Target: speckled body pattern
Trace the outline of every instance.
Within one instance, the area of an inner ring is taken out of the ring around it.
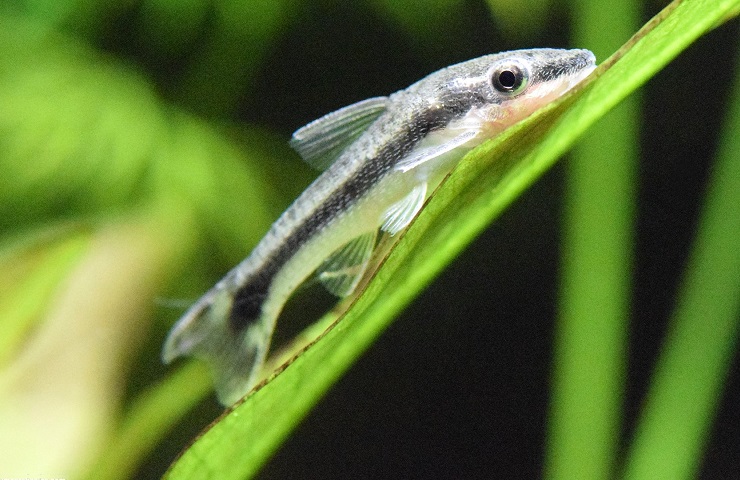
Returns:
[[[434,73],[407,88],[381,100],[385,108],[377,117],[295,201],[277,221],[249,256],[232,270],[194,305],[174,327],[165,345],[163,356],[166,362],[180,355],[193,355],[204,359],[212,365],[220,399],[225,403],[233,402],[248,391],[256,380],[265,357],[277,317],[293,291],[333,253],[360,235],[376,232],[393,205],[397,205],[417,186],[424,185],[422,201],[437,185],[467,151],[561,95],[588,74],[594,67],[594,56],[586,50],[533,49],[493,54],[451,66]],[[526,83],[520,92],[500,92],[492,87],[491,75],[510,65],[525,71]],[[418,164],[408,161],[415,153],[428,151],[451,140],[454,148],[439,154],[422,156]],[[411,220],[402,217],[404,227]]]

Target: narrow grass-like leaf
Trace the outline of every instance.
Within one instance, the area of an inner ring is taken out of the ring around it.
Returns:
[[[137,213],[94,231],[79,261],[74,264],[63,282],[59,282],[41,320],[25,341],[23,347],[0,371],[0,424],[0,462],[5,476],[38,476],[54,472],[61,477],[77,477],[103,447],[109,427],[116,411],[132,354],[146,333],[152,307],[148,294],[175,270],[192,242],[192,228],[186,215],[178,215],[174,208],[164,211],[155,208]]]
[[[737,353],[738,337],[740,333],[740,196],[740,100],[740,72],[736,72],[734,88],[716,162],[713,168],[696,238],[662,353],[659,359],[643,413],[627,458],[625,479],[668,479],[675,480],[696,478],[714,414],[722,397],[723,385]]]
[[[173,373],[159,386],[150,389],[138,397],[137,401],[129,408],[125,418],[92,469],[86,474],[86,478],[98,480],[109,480],[130,478],[141,459],[159,442],[164,434],[201,399],[211,390],[210,380],[204,367],[193,362]],[[181,391],[187,391],[188,395],[182,395]]]
[[[619,56],[598,70],[597,79],[586,88],[513,128],[496,140],[486,143],[467,156],[435,195],[391,253],[367,288],[340,320],[253,393],[219,419],[188,448],[165,476],[171,479],[202,478],[242,479],[254,474],[312,406],[409,301],[505,207],[557,160],[581,133],[616,104],[641,85],[694,40],[712,28],[738,1],[686,0],[672,4],[629,43]]]
[[[633,95],[593,126],[573,151],[567,166],[558,322],[556,326],[552,400],[545,471],[547,479],[589,478],[594,480],[612,478],[618,450],[624,381],[632,269],[632,244],[635,203],[639,114],[637,97]],[[575,44],[591,49],[598,58],[604,58],[628,38],[638,24],[639,2],[635,0],[621,0],[611,3],[607,10],[602,2],[590,0],[573,1],[573,9],[580,14],[574,18]]]

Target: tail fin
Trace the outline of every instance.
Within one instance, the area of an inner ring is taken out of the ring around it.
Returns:
[[[191,307],[172,329],[165,342],[161,357],[166,364],[181,356],[193,356],[208,363],[213,375],[217,395],[221,404],[231,405],[249,392],[256,382],[268,351],[274,323],[273,319],[261,318],[255,319],[244,328],[236,330],[231,326],[229,320],[233,297],[226,289],[216,286]]]

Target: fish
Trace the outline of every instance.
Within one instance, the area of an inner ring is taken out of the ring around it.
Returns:
[[[228,406],[247,394],[259,379],[279,314],[295,290],[313,275],[330,292],[341,298],[352,294],[366,272],[381,231],[393,237],[406,229],[422,208],[429,195],[468,151],[563,95],[595,69],[595,57],[589,50],[540,48],[496,53],[448,66],[391,95],[370,98],[334,111],[298,129],[289,141],[292,148],[309,164],[322,172],[274,223],[247,258],[238,264],[186,311],[166,336],[161,359],[168,364],[179,357],[192,356],[209,364],[219,402]]]

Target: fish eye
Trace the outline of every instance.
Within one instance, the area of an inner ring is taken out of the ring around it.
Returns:
[[[499,67],[493,70],[491,77],[491,82],[493,86],[498,92],[508,94],[515,94],[521,92],[527,85],[529,76],[526,69],[516,64],[510,64]]]

